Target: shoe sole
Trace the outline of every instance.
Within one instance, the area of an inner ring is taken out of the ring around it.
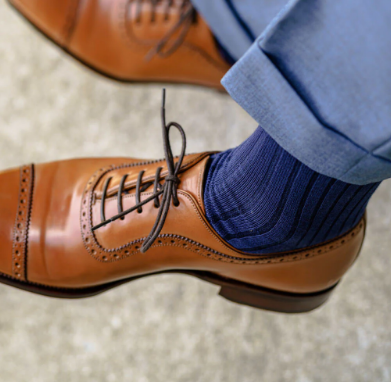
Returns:
[[[67,49],[67,48],[60,45],[52,38],[43,31],[37,26],[10,1],[12,0],[7,0],[7,2],[12,9],[25,21],[36,31],[47,40],[53,44],[67,55],[86,68],[104,78],[117,82],[124,84],[155,84],[164,86],[165,85],[174,85],[179,87],[184,86],[193,86],[199,88],[205,88],[213,90],[221,94],[228,95],[228,93],[223,89],[211,86],[193,83],[186,83],[171,81],[173,82],[168,81],[164,82],[160,81],[146,80],[132,80],[120,78],[105,72],[93,66]]]
[[[126,283],[148,276],[172,273],[189,275],[221,287],[219,293],[221,297],[236,303],[270,311],[289,313],[302,313],[307,312],[319,307],[326,302],[337,285],[335,285],[323,291],[307,294],[300,294],[284,292],[256,286],[230,279],[222,277],[210,272],[181,270],[158,272],[134,277],[98,286],[83,288],[62,288],[47,286],[36,283],[20,281],[4,274],[0,274],[0,283],[2,283],[22,290],[50,297],[70,299],[75,299],[91,297],[102,293]]]

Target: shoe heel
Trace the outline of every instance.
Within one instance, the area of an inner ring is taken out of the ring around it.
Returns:
[[[334,286],[324,291],[310,294],[294,294],[254,287],[241,285],[239,286],[233,285],[235,286],[223,285],[220,290],[219,295],[230,301],[257,308],[279,312],[290,313],[302,313],[310,311],[317,308],[326,302],[336,286]]]

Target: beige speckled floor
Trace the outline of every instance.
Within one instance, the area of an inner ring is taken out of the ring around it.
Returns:
[[[116,381],[155,382],[259,382],[327,382],[391,381],[391,205],[391,182],[385,182],[370,203],[368,236],[360,259],[341,284],[328,304],[311,314],[290,316],[260,311],[232,304],[216,296],[217,288],[185,276],[161,276],[142,280],[119,288],[100,297],[79,301],[61,301],[32,295],[0,285],[0,382],[112,382]],[[161,157],[159,108],[161,93],[161,86],[124,86],[98,77],[78,65],[44,40],[1,2],[0,11],[0,168],[35,162],[80,156],[129,155],[143,157]],[[168,116],[184,125],[187,132],[190,152],[214,149],[224,149],[238,144],[252,133],[256,125],[228,96],[201,89],[168,86]]]

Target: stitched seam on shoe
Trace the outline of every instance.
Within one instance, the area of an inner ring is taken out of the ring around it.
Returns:
[[[361,222],[355,229],[342,237],[329,243],[310,248],[306,251],[302,250],[298,252],[287,253],[251,258],[243,258],[230,256],[203,245],[186,237],[174,234],[163,234],[158,236],[158,242],[164,240],[170,240],[172,243],[166,243],[154,244],[152,248],[163,247],[175,247],[182,248],[209,259],[214,260],[223,261],[229,263],[252,265],[259,264],[277,264],[291,262],[295,262],[308,259],[326,254],[339,248],[353,239],[356,233],[362,229]],[[110,263],[124,259],[136,254],[140,254],[138,249],[132,251],[131,247],[141,243],[146,238],[140,238],[118,248],[106,249],[98,245],[104,253],[99,254],[100,258],[94,255],[92,255],[97,261]],[[127,251],[126,255],[119,256],[118,254],[125,250]],[[329,247],[325,250],[319,250],[323,247]],[[198,247],[194,250],[192,246]],[[114,253],[115,258],[111,258]],[[181,244],[177,244],[178,240]]]
[[[31,220],[33,205],[34,192],[35,172],[35,167],[32,163],[31,168],[31,184],[29,202],[29,212],[27,225],[26,242],[25,264],[25,274],[26,282],[28,279],[28,259],[29,261],[28,243]]]
[[[12,275],[19,280],[27,280],[28,241],[32,204],[34,184],[34,164],[20,167],[20,180],[18,202],[17,212],[14,229],[13,240],[12,265]]]
[[[336,241],[341,240],[341,244],[332,245],[330,251],[322,251],[317,254],[323,254],[335,249],[349,241],[355,234],[351,236],[349,240],[346,239],[349,235],[357,229],[357,230],[361,229],[363,222],[362,218],[359,223],[350,231],[341,237],[330,241],[330,244],[326,243],[322,243],[307,250],[301,249],[295,251],[278,254],[274,254],[256,255],[238,252],[239,255],[246,256],[253,256],[255,259],[241,258],[237,258],[230,255],[226,255],[218,252],[222,256],[230,258],[242,259],[244,261],[250,261],[267,259],[284,258],[299,256],[304,253],[311,252],[316,249],[318,252],[321,247],[325,246],[330,245]],[[182,192],[179,192],[188,198],[192,205],[195,211],[202,223],[212,236],[217,241],[221,244],[227,249],[232,250],[225,243],[221,241],[215,233],[210,230],[209,226],[205,222],[205,221],[200,214],[198,209],[190,197]],[[302,259],[300,258],[292,260],[294,261]]]

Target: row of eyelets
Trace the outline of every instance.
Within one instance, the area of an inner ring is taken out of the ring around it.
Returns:
[[[27,165],[20,168],[20,184],[18,202],[18,206],[14,230],[14,235],[12,259],[12,276],[21,280],[26,280],[27,247],[29,223],[31,207],[31,200],[33,184],[33,165]]]
[[[140,163],[125,164],[117,166],[112,165],[107,167],[101,168],[92,175],[87,184],[83,194],[80,220],[82,237],[87,251],[96,259],[103,262],[115,261],[130,254],[130,249],[125,250],[125,256],[122,256],[114,251],[110,252],[103,250],[97,243],[94,235],[91,230],[92,222],[92,198],[91,196],[96,186],[104,175],[110,171],[116,170],[118,169],[134,167],[140,165],[147,165],[160,162],[162,160],[153,160],[151,161],[147,161]]]
[[[92,223],[92,217],[93,193],[95,188],[104,175],[111,171],[139,166],[144,166],[158,163],[164,161],[164,159],[159,160],[153,160],[135,163],[123,164],[117,166],[113,165],[101,168],[94,173],[89,180],[84,191],[81,203],[80,225],[82,238],[86,249],[95,259],[105,262],[118,260],[124,257],[126,257],[134,253],[133,250],[138,253],[139,246],[141,246],[142,241],[141,239],[137,241],[138,245],[132,249],[131,247],[124,249],[120,252],[116,253],[114,250],[111,252],[100,247],[94,235],[91,231]],[[185,165],[190,165],[192,161],[191,161]],[[176,155],[174,159],[179,158]]]

